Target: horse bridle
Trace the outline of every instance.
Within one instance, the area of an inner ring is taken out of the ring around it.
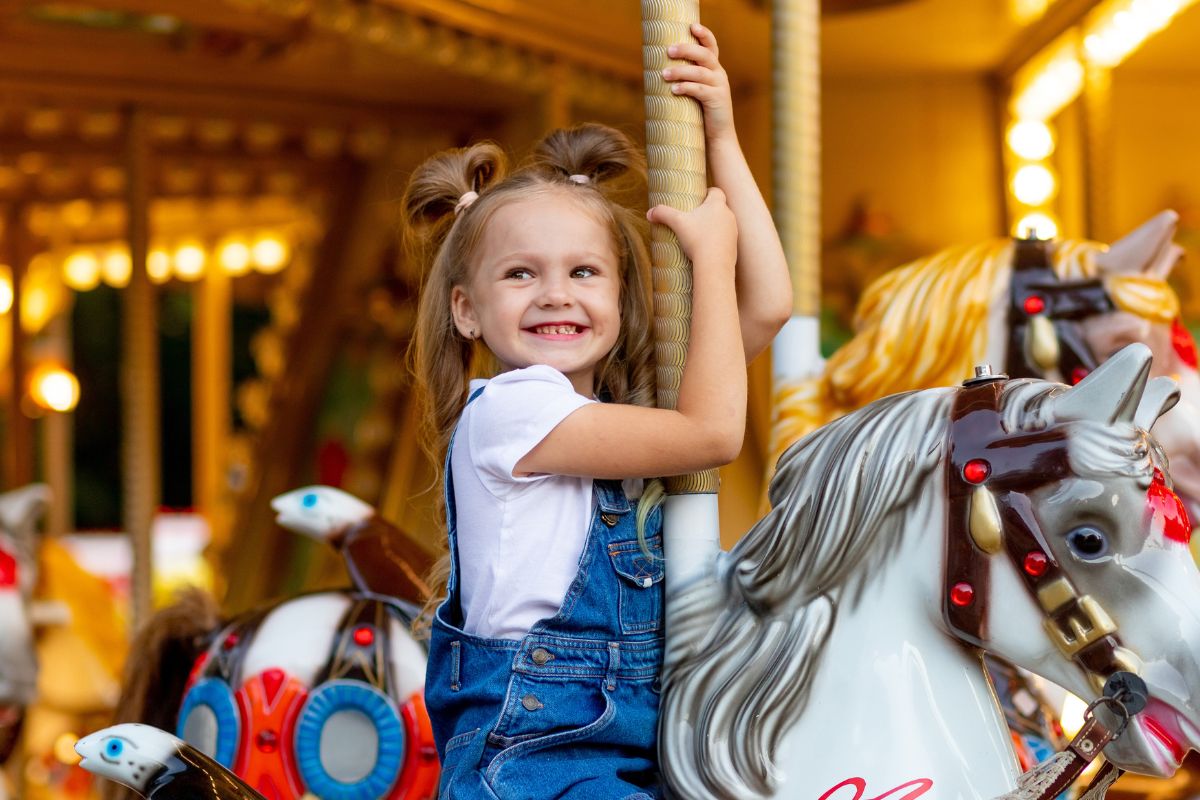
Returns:
[[[968,644],[982,648],[986,639],[991,556],[1005,552],[1029,592],[1043,612],[1046,633],[1062,654],[1081,668],[1099,693],[1110,676],[1118,672],[1140,673],[1140,659],[1120,643],[1115,622],[1095,598],[1080,594],[1057,562],[1034,515],[1028,493],[1071,475],[1065,431],[1061,427],[1032,432],[1005,432],[999,410],[1004,377],[985,376],[965,383],[954,400],[949,437],[950,452],[945,473],[948,503],[943,605],[944,619],[955,637]]]
[[[1083,319],[1116,310],[1116,306],[1100,280],[1061,281],[1053,270],[1051,259],[1053,241],[1032,239],[1014,239],[1014,251],[1009,293],[1008,323],[1009,335],[1005,372],[1013,378],[1030,377],[1044,378],[1049,371],[1056,369],[1064,382],[1076,384],[1097,366],[1097,359],[1085,342],[1078,324]]]

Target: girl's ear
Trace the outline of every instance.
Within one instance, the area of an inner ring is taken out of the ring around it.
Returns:
[[[475,339],[481,335],[481,329],[474,305],[466,291],[461,285],[452,287],[450,302],[452,315],[456,329],[464,338]]]

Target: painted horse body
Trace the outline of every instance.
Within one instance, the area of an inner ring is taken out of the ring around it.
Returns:
[[[886,398],[817,431],[784,455],[771,487],[772,511],[719,563],[717,579],[707,591],[674,586],[679,611],[669,635],[659,752],[668,784],[678,797],[858,800],[862,798],[993,798],[1015,789],[1018,775],[1008,730],[979,658],[985,650],[1093,700],[1105,678],[1119,670],[1137,672],[1150,687],[1150,704],[1104,753],[1117,766],[1152,775],[1173,775],[1186,750],[1200,747],[1200,580],[1187,545],[1186,513],[1170,489],[1159,444],[1145,431],[1178,399],[1172,381],[1149,380],[1150,351],[1135,345],[1107,362],[1074,388],[1025,379],[990,383],[995,409],[963,404],[968,388],[931,390]]]

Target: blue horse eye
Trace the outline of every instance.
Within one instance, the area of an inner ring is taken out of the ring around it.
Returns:
[[[304,495],[301,502],[305,508],[311,508],[318,504],[318,496],[314,493],[309,493]]]
[[[124,747],[123,742],[117,739],[109,739],[105,746],[106,753],[110,756],[116,757],[122,754]]]

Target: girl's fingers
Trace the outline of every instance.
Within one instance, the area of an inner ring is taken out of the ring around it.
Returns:
[[[702,83],[686,82],[671,83],[671,90],[673,94],[690,96],[704,104],[715,96],[715,91],[714,87]]]
[[[719,66],[719,61],[714,51],[695,43],[680,43],[669,46],[668,51],[669,57],[693,62],[698,65],[714,69]]]
[[[712,85],[718,85],[717,71],[694,65],[678,65],[663,69],[662,74],[664,80],[673,81],[688,81]]]
[[[711,30],[699,23],[693,23],[691,27],[691,31],[699,43],[711,51],[714,57],[718,57],[719,50],[716,38],[714,34]]]

